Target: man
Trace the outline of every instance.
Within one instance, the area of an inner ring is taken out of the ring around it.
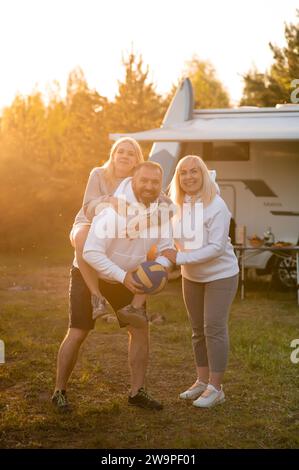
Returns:
[[[148,323],[145,308],[132,309],[131,304],[134,294],[141,294],[140,285],[133,279],[133,272],[141,262],[145,261],[147,253],[153,245],[157,245],[158,253],[173,246],[172,238],[163,238],[160,230],[152,232],[148,230],[146,238],[139,237],[133,227],[128,231],[129,224],[125,226],[127,233],[123,236],[119,236],[119,227],[124,227],[124,216],[111,208],[107,208],[94,217],[84,249],[84,258],[99,274],[99,287],[101,292],[116,312],[121,327],[127,327],[129,335],[129,351],[128,355],[131,379],[131,390],[128,399],[128,404],[145,408],[159,410],[163,408],[159,402],[151,398],[144,389],[144,385],[149,355],[149,338]],[[66,395],[66,385],[77,360],[79,350],[81,345],[94,325],[91,314],[90,292],[84,282],[79,269],[72,267],[71,273],[70,298],[70,327],[59,351],[57,365],[57,377],[56,386],[52,401],[61,410],[67,410],[69,406]],[[144,162],[137,167],[132,178],[127,178],[116,191],[115,196],[124,195],[129,203],[142,203],[145,207],[143,221],[148,219],[147,215],[154,216],[159,208],[159,197],[162,185],[162,169],[159,164],[152,162]],[[100,229],[104,227],[111,229],[111,222],[116,230],[111,236],[99,236]],[[172,265],[165,257],[158,257],[156,260],[168,268]],[[126,222],[132,221],[132,217],[127,216]]]

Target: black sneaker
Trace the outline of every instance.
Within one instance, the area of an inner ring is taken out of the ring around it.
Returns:
[[[161,410],[163,409],[163,405],[157,401],[150,397],[144,389],[145,388],[140,388],[137,394],[133,397],[129,396],[128,400],[128,404],[131,406],[136,406],[147,409],[156,410]]]
[[[63,412],[70,412],[71,410],[71,408],[67,398],[66,391],[64,390],[56,390],[52,397],[52,402],[58,411]]]

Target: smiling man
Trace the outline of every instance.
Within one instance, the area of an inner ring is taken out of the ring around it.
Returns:
[[[151,231],[150,224],[152,220],[158,221],[159,226],[159,203],[165,202],[165,196],[161,195],[162,179],[162,169],[159,164],[152,162],[144,162],[136,167],[133,177],[125,179],[114,194],[115,198],[119,198],[127,202],[131,208],[139,208],[139,213],[122,213],[117,210],[114,205],[107,207],[94,217],[84,248],[83,257],[98,273],[100,290],[117,314],[120,327],[126,327],[129,335],[129,348],[128,355],[131,378],[131,389],[127,404],[155,410],[162,410],[162,405],[148,395],[144,388],[145,377],[149,358],[149,335],[148,320],[145,305],[138,308],[133,307],[131,303],[135,294],[141,294],[140,285],[133,279],[133,273],[139,265],[147,259],[147,254],[153,246],[157,246],[158,254],[169,248],[173,248],[173,242],[170,232],[166,238],[164,229]],[[86,287],[83,279],[78,270],[70,291],[70,303],[77,308],[71,309],[70,326],[77,328],[83,318],[91,324],[90,295],[85,295],[85,301],[82,300]],[[172,263],[164,257],[159,256],[156,260],[166,268],[172,267]],[[70,367],[74,367],[76,358],[71,362]],[[116,231],[111,230],[112,225]]]
[[[153,409],[161,409],[162,405],[147,394],[143,388],[147,368],[149,353],[149,345],[148,322],[145,305],[138,309],[134,308],[131,304],[134,294],[141,293],[140,286],[133,278],[133,271],[145,260],[150,249],[156,244],[159,253],[167,247],[173,247],[172,237],[164,238],[148,230],[148,224],[142,223],[155,215],[159,208],[159,200],[162,184],[162,169],[159,164],[152,162],[145,162],[136,167],[133,178],[127,178],[119,187],[114,195],[118,198],[124,198],[132,207],[143,206],[137,217],[133,210],[130,215],[119,214],[113,207],[107,208],[94,218],[84,249],[84,258],[99,274],[99,283],[101,291],[116,312],[120,327],[127,327],[129,335],[129,363],[131,375],[131,392],[127,402],[132,405]],[[172,265],[161,255],[156,261],[168,268]],[[134,234],[128,234],[128,227],[134,219]],[[116,229],[116,235],[108,236],[113,224]],[[121,236],[125,221],[125,236]],[[103,229],[108,228],[107,237]],[[138,234],[138,223],[140,227]]]

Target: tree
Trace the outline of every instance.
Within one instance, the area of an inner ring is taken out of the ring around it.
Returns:
[[[285,34],[286,46],[281,49],[269,42],[269,46],[273,54],[274,61],[269,71],[264,73],[258,72],[256,68],[250,71],[243,77],[244,85],[243,96],[240,103],[242,105],[274,106],[278,103],[289,103],[291,100],[291,94],[293,90],[292,83],[294,79],[299,79],[299,22],[296,24],[285,24]],[[296,15],[299,19],[299,9]]]
[[[61,97],[59,84],[56,84],[55,90],[50,90],[49,95],[49,100],[47,110],[47,120],[46,124],[47,130],[48,155],[48,159],[51,169],[58,168],[60,167],[62,160],[62,153],[64,138],[67,126],[67,109],[65,101]]]
[[[19,95],[16,96],[11,106],[4,109],[1,124],[4,152],[17,158],[21,159],[28,164],[31,162],[43,162],[47,151],[46,144],[46,128],[45,124],[46,114],[46,108],[43,102],[40,92],[35,92],[27,97]]]
[[[124,82],[118,82],[118,92],[114,102],[110,104],[109,121],[110,125],[109,128],[110,132],[134,132],[144,130],[153,127],[159,127],[165,112],[165,106],[162,97],[156,91],[153,83],[148,78],[149,72],[149,68],[144,66],[142,56],[136,56],[134,52],[131,52],[127,59],[123,58],[123,64],[125,68],[125,78]]]
[[[83,72],[79,67],[69,74],[66,97],[62,97],[59,84],[55,83],[44,102],[42,95],[37,90],[28,96],[18,95],[10,106],[5,109],[0,119],[0,205],[5,215],[5,223],[0,226],[0,250],[12,250],[29,249],[69,243],[68,233],[76,213],[80,207],[88,174],[94,166],[99,166],[107,159],[110,147],[109,132],[131,132],[159,126],[165,111],[164,100],[156,93],[154,85],[148,79],[149,68],[143,66],[142,56],[137,57],[132,53],[124,62],[126,75],[123,83],[119,83],[119,89],[115,100],[111,103],[96,91],[89,88]],[[148,148],[144,146],[144,155]]]
[[[95,90],[89,90],[87,82],[81,69],[78,68],[71,72],[68,80],[66,102],[67,122],[64,134],[63,160],[66,165],[70,165],[78,171],[100,165],[107,158],[108,134],[106,127],[106,111],[108,104],[107,99],[103,97]]]
[[[193,86],[195,106],[195,108],[205,109],[210,108],[226,108],[230,106],[230,100],[227,92],[222,84],[217,77],[215,70],[210,62],[201,60],[196,56],[194,56],[191,61],[187,62],[186,71],[185,69],[184,75],[189,77]]]
[[[35,92],[26,97],[17,96],[10,107],[5,109],[1,118],[0,137],[0,204],[5,214],[5,223],[0,228],[0,249],[11,249],[30,248],[63,240],[67,243],[68,232],[76,212],[80,207],[87,178],[92,167],[100,165],[107,157],[108,140],[104,114],[108,102],[95,91],[89,89],[82,71],[76,70],[70,74],[66,99],[61,99],[59,86],[51,92],[46,105],[40,93]]]

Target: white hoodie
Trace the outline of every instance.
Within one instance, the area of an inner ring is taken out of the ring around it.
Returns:
[[[158,253],[165,249],[174,247],[173,241],[171,235],[167,238],[143,236],[142,232],[138,238],[118,238],[118,231],[120,227],[124,227],[130,218],[130,216],[124,217],[116,212],[112,207],[108,207],[94,217],[84,248],[83,255],[84,260],[96,270],[101,278],[111,282],[116,282],[123,283],[127,272],[136,269],[140,263],[146,261],[148,251],[153,245],[157,245]],[[115,192],[114,196],[119,197],[123,197],[130,203],[139,204],[132,189],[132,178],[128,178],[123,181]],[[115,236],[109,237],[99,237],[97,234],[103,229],[108,231],[112,227],[116,227]],[[173,264],[166,257],[160,256],[155,260],[165,267],[169,267]],[[158,204],[151,208],[153,212],[158,209]]]
[[[184,238],[175,239],[177,245],[179,249],[176,259],[176,264],[182,266],[182,276],[192,281],[199,282],[208,282],[236,275],[239,271],[238,262],[233,249],[229,235],[229,228],[231,215],[223,199],[217,194],[211,203],[203,209],[203,244],[201,248],[190,250],[184,250]],[[196,209],[196,205],[192,205],[193,215]],[[185,202],[189,202],[187,196],[185,196]]]

